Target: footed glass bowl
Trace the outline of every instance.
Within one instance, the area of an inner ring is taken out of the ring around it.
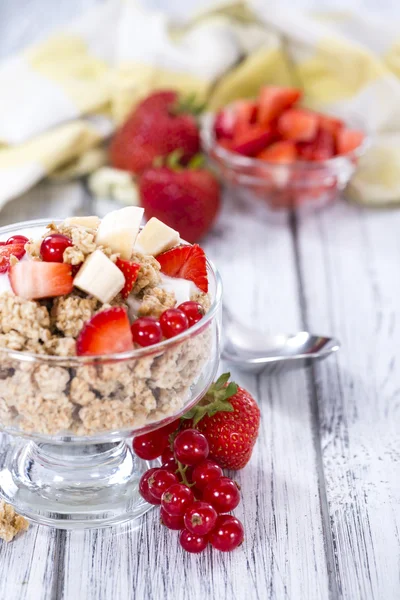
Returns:
[[[149,465],[132,452],[132,437],[164,426],[188,410],[204,395],[216,373],[220,354],[221,301],[222,289],[220,277],[209,261],[207,265],[211,306],[204,318],[182,334],[153,346],[121,354],[93,357],[63,357],[34,354],[0,348],[0,429],[13,437],[0,455],[0,496],[21,514],[38,523],[61,528],[101,527],[141,517],[150,507],[140,496],[138,490],[139,479]],[[48,220],[21,223],[0,229],[0,242],[17,233],[37,237]]]

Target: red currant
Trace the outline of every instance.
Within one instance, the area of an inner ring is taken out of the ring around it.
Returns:
[[[164,463],[168,462],[171,458],[175,460],[174,454],[170,447],[167,446],[163,452],[161,456],[161,460],[163,464]]]
[[[177,309],[171,308],[163,312],[160,317],[160,322],[161,328],[163,333],[166,338],[171,338],[179,334],[188,329],[189,325],[188,319],[185,314],[181,311]]]
[[[204,310],[202,306],[198,303],[194,301],[187,301],[177,306],[178,310],[180,310],[185,314],[187,318],[189,323],[189,327],[193,326],[196,323],[204,316]]]
[[[230,515],[220,515],[214,528],[209,537],[210,542],[213,547],[223,552],[231,551],[238,547],[243,542],[244,536],[244,531],[242,523],[236,518]]]
[[[140,317],[132,325],[131,329],[133,341],[139,345],[145,347],[159,343],[162,339],[162,332],[160,324],[157,320],[151,317]]]
[[[161,523],[165,525],[168,528],[172,530],[180,530],[184,529],[184,521],[182,516],[170,516],[161,506],[160,513],[160,517]]]
[[[20,235],[14,235],[9,238],[6,243],[7,245],[12,244],[25,244],[29,242],[29,240],[26,236]]]
[[[161,504],[164,509],[172,516],[183,516],[188,508],[194,501],[194,496],[192,491],[187,486],[178,483],[173,485],[162,495]]]
[[[210,460],[206,460],[196,465],[193,471],[192,477],[196,487],[200,490],[204,490],[207,485],[212,482],[223,477],[223,473],[222,469],[218,464]]]
[[[48,235],[42,242],[40,249],[40,253],[43,261],[48,262],[56,262],[63,263],[63,255],[66,248],[73,246],[71,239],[64,235],[56,233]]]
[[[179,539],[180,543],[183,549],[191,553],[199,553],[203,551],[207,547],[208,543],[207,537],[199,535],[194,534],[185,529],[180,532]]]
[[[166,446],[167,442],[163,436],[159,434],[158,430],[134,437],[132,446],[135,453],[141,458],[145,460],[153,460],[160,457]]]
[[[176,461],[174,457],[172,457],[167,460],[167,461],[164,462],[163,460],[162,465],[162,469],[169,471],[173,473],[174,473],[178,470],[178,466]]]
[[[210,503],[215,508],[218,513],[224,513],[232,511],[233,509],[237,507],[240,501],[240,495],[238,487],[234,481],[227,477],[223,477],[214,481],[213,481],[207,485],[203,492],[203,500]]]
[[[148,483],[149,478],[154,474],[154,472],[158,470],[157,468],[151,468],[143,474],[140,480],[139,485],[139,491],[141,495],[145,500],[151,504],[156,504],[154,505],[160,504],[160,500],[156,499],[149,490]]]
[[[201,433],[195,429],[187,429],[178,434],[174,441],[174,451],[176,459],[180,462],[186,465],[194,465],[206,459],[209,453],[209,446],[206,437]]]
[[[192,533],[203,536],[211,532],[216,523],[218,515],[214,507],[207,503],[201,501],[197,501],[187,510],[184,516],[184,521],[186,529]]]
[[[178,483],[178,479],[176,475],[169,471],[163,469],[155,470],[147,481],[148,485],[148,489],[150,493],[153,497],[161,502],[161,498],[164,492],[170,488],[173,484]]]

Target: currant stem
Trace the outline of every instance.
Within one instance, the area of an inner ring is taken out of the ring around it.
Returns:
[[[177,471],[180,475],[183,483],[185,485],[189,488],[193,486],[195,484],[193,483],[189,483],[186,477],[186,473],[188,466],[183,466],[183,464],[178,461],[178,467]]]

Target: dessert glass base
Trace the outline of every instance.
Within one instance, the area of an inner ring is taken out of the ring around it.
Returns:
[[[0,436],[0,497],[13,506],[18,513],[37,523],[65,529],[103,527],[139,518],[151,507],[139,495],[139,479],[149,467],[148,463],[138,458],[132,451],[132,437],[156,430],[181,416],[202,398],[215,377],[220,356],[222,287],[219,274],[207,260],[210,307],[202,319],[181,334],[151,346],[117,354],[98,356],[63,356],[11,349],[0,344],[0,430],[11,437]],[[15,310],[7,326],[18,333],[24,313],[30,312],[40,318],[42,328],[52,335],[62,335],[51,331],[50,310],[45,302],[35,303],[10,295],[6,300]],[[0,241],[21,232],[28,237],[34,237],[48,222],[37,221],[18,224],[0,229]],[[35,335],[38,319],[31,322],[31,334]]]

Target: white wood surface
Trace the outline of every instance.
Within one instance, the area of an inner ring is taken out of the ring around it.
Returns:
[[[209,551],[196,558],[179,551],[175,533],[163,530],[158,522],[157,509],[148,513],[139,527],[125,526],[89,532],[66,532],[34,527],[11,544],[0,543],[0,599],[15,600],[220,600],[398,600],[400,594],[400,368],[397,353],[400,343],[400,211],[374,212],[341,204],[301,220],[294,217],[272,225],[263,211],[228,197],[218,226],[204,246],[223,274],[226,303],[245,322],[269,330],[292,331],[303,328],[338,336],[343,346],[339,354],[313,368],[268,373],[255,377],[234,372],[237,381],[256,395],[262,410],[261,434],[250,465],[236,477],[243,490],[243,501],[235,512],[245,523],[246,541],[237,552],[225,555]],[[74,15],[79,8],[93,4],[96,0],[65,0],[57,2],[0,1],[0,58]],[[0,212],[0,225],[34,217],[51,217],[90,212],[90,200],[81,184],[42,184]]]

